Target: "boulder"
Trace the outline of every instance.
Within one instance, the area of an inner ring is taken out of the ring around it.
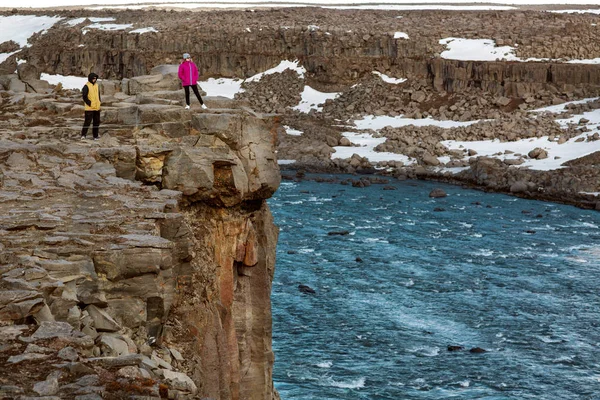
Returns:
[[[512,193],[523,193],[528,191],[528,186],[527,182],[521,181],[517,181],[511,185],[509,191]]]
[[[443,189],[439,188],[435,188],[437,189],[433,189],[429,194],[429,197],[434,198],[440,198],[447,197],[447,194]]]
[[[535,159],[544,159],[548,157],[548,152],[545,150],[541,148],[537,147],[529,152],[528,155],[530,158]]]
[[[430,154],[429,152],[425,152],[422,156],[421,158],[423,162],[424,165],[431,166],[436,166],[440,165],[440,162],[438,158]]]
[[[93,320],[94,326],[98,332],[116,332],[120,330],[121,326],[107,313],[103,310],[94,305],[90,305],[85,309]]]
[[[105,356],[112,357],[124,356],[130,354],[128,346],[126,342],[116,337],[111,336],[106,334],[101,335],[99,345],[103,355]]]
[[[189,392],[193,394],[197,393],[197,388],[192,379],[185,374],[168,370],[163,370],[165,380],[170,383],[170,384],[174,389]]]
[[[164,74],[144,75],[123,80],[122,87],[125,94],[131,95],[135,95],[138,93],[152,91],[159,91],[163,90],[172,91],[181,89],[181,83],[176,73],[170,74],[162,75]]]

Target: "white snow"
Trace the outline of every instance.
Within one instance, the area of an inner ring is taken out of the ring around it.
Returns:
[[[349,139],[352,143],[361,147],[354,147],[338,146],[333,148],[337,151],[332,156],[332,158],[349,158],[355,153],[362,157],[366,157],[370,162],[387,161],[401,161],[406,165],[414,164],[415,160],[404,155],[387,152],[377,152],[373,149],[381,143],[385,142],[386,138],[382,137],[378,138],[368,133],[344,132],[343,135]],[[399,117],[381,116],[375,116],[369,115],[360,120],[355,120],[354,125],[359,129],[370,129],[378,131],[386,126],[397,127],[412,125],[419,126],[433,125],[443,128],[449,128],[461,126],[466,126],[479,122],[477,121],[460,122],[452,121],[438,121],[431,118],[423,119],[415,119]]]
[[[298,66],[298,60],[294,61],[283,60],[279,65],[264,72],[255,75],[247,79],[246,78],[246,82],[252,82],[259,81],[263,76],[276,73],[280,73],[286,70],[286,69],[290,69],[296,72],[300,77],[300,78],[304,78],[304,74],[306,73],[306,68]]]
[[[131,33],[142,34],[152,32],[158,32],[158,30],[152,27],[148,27],[144,28],[140,28],[133,30],[128,33]]]
[[[339,158],[344,159],[349,158],[354,154],[365,157],[371,162],[386,161],[401,161],[406,165],[412,164],[416,161],[404,155],[387,152],[378,152],[374,151],[374,148],[381,143],[385,142],[386,138],[376,138],[371,135],[366,133],[348,132],[343,132],[343,135],[349,139],[352,143],[360,146],[361,147],[339,146],[334,147],[335,153],[332,154],[332,159]]]
[[[492,61],[503,58],[509,61],[515,61],[519,59],[514,54],[514,48],[507,46],[495,47],[495,40],[487,39],[470,39],[449,37],[442,39],[438,42],[447,46],[448,50],[441,53],[441,57],[446,59],[472,61]]]
[[[244,91],[241,87],[244,82],[243,79],[220,78],[218,79],[210,78],[206,81],[199,81],[200,86],[207,94],[207,96],[221,96],[233,99],[236,94]],[[247,82],[252,82],[259,81],[262,77],[266,75],[285,71],[287,69],[291,69],[295,71],[303,78],[306,71],[303,67],[298,67],[298,61],[291,62],[284,59],[279,65],[264,72],[255,75],[245,80]]]
[[[572,60],[568,61],[568,63],[581,64],[600,64],[600,58],[596,58],[592,59],[582,59]]]
[[[207,96],[221,96],[233,99],[236,94],[242,91],[241,86],[244,80],[240,79],[222,78],[217,79],[213,78],[210,78],[206,81],[199,81],[200,86],[207,94]]]
[[[565,119],[558,119],[555,121],[565,129],[569,124],[573,124],[578,125],[580,119],[584,118],[590,121],[586,123],[587,128],[591,130],[595,130],[600,124],[600,109],[587,112],[582,113],[584,114],[574,115],[573,117]]]
[[[41,32],[51,28],[54,24],[62,19],[62,17],[39,16],[31,15],[15,15],[11,16],[0,16],[0,43],[11,40],[16,42],[22,47],[27,46],[28,39],[35,33]]]
[[[85,85],[87,81],[87,77],[68,76],[58,75],[53,75],[42,73],[40,79],[48,82],[53,85],[57,85],[58,83],[62,84],[63,88],[68,89],[81,89]]]
[[[406,81],[408,79],[404,78],[393,78],[381,73],[377,71],[373,71],[373,74],[378,75],[381,79],[387,83],[396,84],[402,83]]]
[[[396,127],[401,127],[411,125],[419,127],[426,126],[437,126],[443,128],[450,128],[473,125],[480,120],[462,122],[447,120],[435,120],[431,118],[419,119],[405,118],[401,116],[394,117],[388,116],[376,116],[370,115],[358,120],[353,121],[355,126],[360,129],[371,129],[378,130],[388,126],[395,128]]]
[[[506,6],[479,6],[467,5],[463,6],[453,5],[416,5],[374,4],[370,5],[367,4],[363,5],[355,5],[333,6],[321,6],[322,8],[337,9],[377,10],[403,11],[420,10],[430,10],[453,11],[461,10],[464,11],[503,11],[515,9],[514,7]]]
[[[18,53],[21,50],[17,50],[9,53],[0,53],[0,63],[4,62],[7,59],[14,54]]]
[[[394,39],[402,38],[403,39],[409,39],[409,35],[403,32],[395,32],[394,35]]]
[[[507,61],[531,62],[542,61],[564,62],[564,60],[556,59],[529,58],[523,59],[515,55],[515,48],[511,46],[496,46],[495,41],[491,39],[471,39],[450,37],[439,40],[439,43],[447,45],[447,50],[443,51],[440,56],[445,59],[469,61],[493,61],[503,59]],[[569,63],[596,64],[600,64],[600,57],[593,59],[579,59],[567,61]]]
[[[83,22],[87,19],[92,22],[96,23],[97,22],[104,22],[113,21],[116,19],[113,17],[83,17],[79,18],[75,18],[67,21],[64,23],[70,26],[75,26]]]
[[[284,129],[285,129],[287,134],[289,135],[296,136],[300,136],[303,132],[299,130],[294,129],[286,125],[284,125]]]
[[[339,93],[334,92],[332,93],[328,93],[320,92],[314,89],[307,85],[305,85],[304,89],[301,95],[301,100],[299,104],[292,108],[301,112],[306,113],[310,112],[310,110],[314,109],[319,112],[323,111],[321,106],[320,108],[319,105],[324,103],[327,99],[334,99],[339,96]]]
[[[128,29],[133,27],[133,24],[110,24],[94,23],[83,28],[82,31],[84,34],[88,31],[92,29],[96,29],[108,31],[123,30]]]
[[[550,142],[547,137],[529,139],[525,139],[513,142],[501,142],[497,140],[487,141],[444,141],[441,143],[450,149],[462,150],[463,148],[476,150],[478,154],[473,157],[484,156],[498,158],[503,160],[508,158],[512,159],[517,158],[516,154],[523,154],[525,162],[517,167],[519,168],[526,167],[536,170],[551,170],[561,168],[561,164],[569,160],[575,159],[600,150],[600,141],[586,142],[576,142],[575,140],[580,137],[586,137],[590,133],[585,133],[562,144],[555,142]],[[540,160],[526,158],[527,153],[537,147],[545,149],[548,153],[548,158]],[[514,152],[514,154],[503,154],[506,150]],[[503,155],[495,155],[499,152]],[[558,155],[559,159],[555,159]]]
[[[571,9],[569,10],[550,10],[550,12],[557,13],[583,13],[600,14],[600,9]],[[586,3],[582,3],[576,2],[580,4],[584,4]]]

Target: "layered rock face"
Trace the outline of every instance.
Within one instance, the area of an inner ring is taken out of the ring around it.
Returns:
[[[0,125],[0,364],[0,397],[57,396],[61,398],[191,398],[271,400],[278,397],[272,385],[272,367],[270,294],[278,232],[265,200],[276,191],[281,177],[275,160],[273,135],[277,122],[273,117],[239,109],[213,109],[202,113],[185,110],[180,105],[182,93],[162,90],[172,78],[143,77],[123,82],[106,82],[100,142],[78,140],[83,109],[77,92],[64,91],[42,94],[4,92]],[[123,86],[126,92],[112,90]]]
[[[569,90],[583,86],[600,84],[600,69],[599,65],[559,64],[542,61],[548,59],[600,58],[600,35],[589,15],[548,13],[529,10],[462,12],[428,11],[377,11],[329,10],[320,9],[299,9],[261,10],[253,12],[235,11],[218,11],[187,13],[183,25],[181,14],[157,11],[95,12],[95,15],[115,17],[117,23],[134,23],[136,28],[152,26],[159,32],[133,34],[123,31],[82,30],[89,22],[74,26],[57,24],[45,34],[35,38],[25,58],[46,72],[67,75],[86,75],[93,69],[104,78],[118,78],[145,75],[156,65],[177,62],[183,51],[194,55],[204,76],[247,77],[271,68],[284,59],[299,59],[315,83],[331,85],[350,84],[374,70],[394,76],[425,80],[439,91],[458,92],[470,87],[480,88],[498,95],[519,96],[550,88]],[[438,40],[451,37],[474,39],[484,38],[493,39],[498,46],[514,46],[517,57],[542,59],[536,63],[453,61],[439,58],[445,48]],[[66,17],[87,17],[90,13],[72,11],[62,14]],[[13,72],[17,63],[13,60],[9,69],[5,72]],[[399,31],[405,33],[409,39],[394,36]]]

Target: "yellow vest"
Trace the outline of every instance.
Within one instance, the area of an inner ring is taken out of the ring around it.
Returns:
[[[84,101],[86,111],[96,111],[100,110],[101,102],[100,103],[99,89],[98,84],[92,84],[91,82],[87,82],[86,85],[88,88],[88,98],[91,102],[91,106],[88,106]]]

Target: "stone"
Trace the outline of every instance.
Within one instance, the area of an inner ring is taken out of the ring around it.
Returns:
[[[544,159],[548,157],[548,153],[547,151],[539,147],[532,150],[528,153],[528,157],[532,158],[533,159]]]
[[[59,385],[58,380],[61,374],[60,371],[55,371],[48,375],[45,381],[38,382],[34,385],[33,390],[37,393],[42,396],[51,396],[57,393],[59,389]]]
[[[178,372],[171,371],[167,370],[163,370],[165,380],[175,389],[185,391],[196,395],[197,389],[195,383],[185,374]]]
[[[429,194],[429,197],[434,198],[440,198],[447,197],[447,194],[443,189],[439,188],[435,188],[437,189],[433,189]]]
[[[170,346],[169,350],[175,360],[180,361],[184,361],[184,359],[180,352],[177,350],[171,347]]]
[[[116,332],[120,330],[121,326],[107,313],[103,310],[94,305],[90,305],[85,309],[93,320],[93,323],[96,330],[100,332]]]
[[[425,152],[422,156],[421,158],[424,164],[428,166],[436,166],[440,165],[440,162],[438,158],[434,156],[427,152]]]
[[[310,294],[316,294],[316,292],[314,289],[307,285],[300,284],[299,286],[298,284],[298,288],[301,293]]]
[[[142,361],[145,356],[138,354],[131,354],[127,355],[114,357],[96,357],[90,358],[87,360],[93,364],[98,364],[105,367],[110,368],[114,367],[135,366],[139,365]]]
[[[117,375],[127,378],[134,379],[138,379],[143,378],[143,375],[140,369],[140,368],[133,366],[128,366],[121,368],[117,371]]]
[[[14,356],[10,356],[7,361],[8,363],[15,364],[20,363],[24,361],[37,361],[46,359],[50,357],[51,356],[46,354],[30,353],[27,353],[23,354]]]
[[[523,193],[528,191],[528,187],[527,182],[521,181],[517,181],[511,185],[509,191],[512,193]]]
[[[129,354],[129,349],[127,343],[124,341],[115,337],[110,336],[106,334],[100,335],[100,346],[103,356],[111,357],[115,357],[124,356]]]
[[[474,347],[476,348],[472,348],[468,351],[471,353],[485,353],[486,351],[485,349],[478,347]]]
[[[339,146],[346,146],[344,147],[352,146],[352,142],[346,137],[341,137],[339,141]]]
[[[0,326],[0,342],[4,342],[14,340],[20,335],[24,332],[29,329],[29,325],[9,325],[7,326]]]
[[[41,339],[62,338],[68,337],[72,336],[73,332],[73,327],[69,324],[65,322],[55,322],[43,321],[40,326],[31,336],[32,339],[37,340]]]
[[[74,348],[69,346],[62,349],[58,352],[58,357],[65,360],[72,361],[76,361],[79,357],[78,353],[77,352]]]

